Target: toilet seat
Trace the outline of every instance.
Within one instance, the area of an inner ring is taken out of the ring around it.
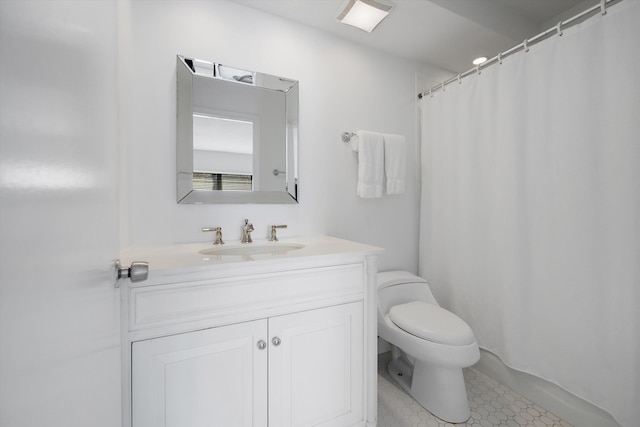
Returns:
[[[464,321],[454,314],[436,305],[420,301],[413,301],[408,303],[397,305],[392,307],[389,312],[389,317],[392,322],[400,328],[409,333],[423,339],[436,343],[450,345],[468,345],[475,342],[475,338],[472,330]]]

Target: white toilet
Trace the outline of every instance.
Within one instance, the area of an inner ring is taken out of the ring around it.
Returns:
[[[470,366],[477,362],[480,356],[478,345],[472,330],[461,318],[439,306],[424,279],[404,271],[390,271],[378,273],[378,336],[392,345],[392,359],[388,367],[389,374],[420,404],[439,418],[449,422],[458,423],[466,421],[470,415],[462,368]]]

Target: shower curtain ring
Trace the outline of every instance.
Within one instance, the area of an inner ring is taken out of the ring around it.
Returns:
[[[528,39],[525,39],[523,43],[525,53],[526,52],[530,51],[529,50],[528,45]]]
[[[606,8],[606,0],[601,0],[600,5],[601,10],[601,14],[604,15],[607,13]]]
[[[561,31],[562,21],[561,21],[559,22],[558,23],[556,29],[557,30],[557,34],[558,36],[562,36],[563,34],[562,29]]]

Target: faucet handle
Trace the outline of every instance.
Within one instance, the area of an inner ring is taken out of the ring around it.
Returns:
[[[242,230],[242,238],[241,243],[252,243],[252,241],[251,232],[255,230],[254,229],[252,222],[251,224],[248,219],[244,219],[244,224]]]
[[[202,227],[202,232],[216,232],[215,239],[216,240],[212,243],[215,245],[220,245],[225,243],[222,239],[222,231],[221,227],[217,227],[213,228],[209,227],[204,227],[203,229]]]
[[[277,238],[276,229],[281,228],[282,230],[282,228],[286,229],[287,227],[287,225],[272,225],[271,228],[270,236],[269,241],[278,241],[279,239]]]

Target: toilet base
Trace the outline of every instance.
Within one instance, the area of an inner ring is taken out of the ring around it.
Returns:
[[[461,423],[467,421],[470,416],[470,410],[463,375],[461,368],[451,368],[434,365],[420,360],[415,361],[413,370],[403,358],[395,358],[389,364],[387,369],[392,379],[426,409],[438,418],[451,423]]]

